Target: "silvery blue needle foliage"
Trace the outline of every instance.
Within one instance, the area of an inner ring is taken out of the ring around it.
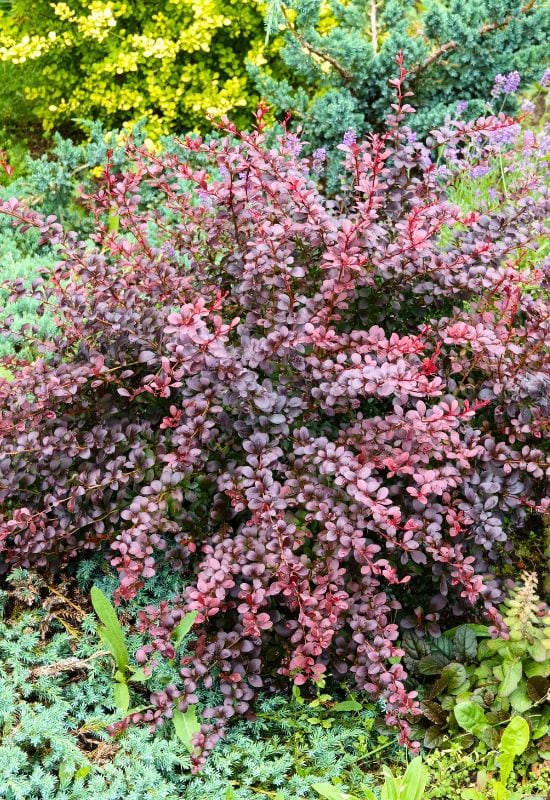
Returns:
[[[289,110],[302,125],[311,149],[339,144],[345,132],[351,128],[361,135],[382,125],[392,97],[388,82],[396,52],[403,50],[417,113],[412,124],[422,135],[440,125],[447,115],[455,116],[458,107],[469,120],[483,113],[497,75],[504,76],[517,72],[523,86],[542,77],[548,57],[548,38],[550,34],[550,17],[542,0],[446,0],[442,2],[405,0],[269,0],[266,21],[268,37],[282,32],[285,42],[280,54],[291,70],[292,80],[276,81],[255,67],[256,78],[263,94],[279,111],[282,117]],[[504,110],[510,112],[516,109],[512,91],[504,99]]]

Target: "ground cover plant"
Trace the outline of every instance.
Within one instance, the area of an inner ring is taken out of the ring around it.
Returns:
[[[287,800],[312,800],[319,796],[313,786],[334,786],[335,791],[361,795],[365,787],[374,787],[384,779],[379,760],[392,761],[395,774],[403,774],[406,766],[395,737],[381,723],[379,707],[347,697],[343,689],[335,697],[320,689],[314,699],[305,697],[297,686],[290,698],[280,695],[259,697],[255,720],[237,722],[197,776],[190,776],[188,755],[170,725],[153,734],[136,726],[113,739],[106,729],[118,716],[112,692],[114,661],[101,642],[89,601],[90,589],[94,584],[111,597],[117,585],[116,576],[97,559],[81,561],[74,577],[65,575],[52,585],[36,573],[14,569],[0,594],[0,742],[1,798],[5,800],[79,800],[95,795],[103,800],[141,799],[148,796],[172,800],[209,800],[213,798],[255,800],[259,797]],[[460,797],[468,800],[468,791],[476,791],[491,768],[491,753],[487,756],[460,748],[459,741],[423,760],[430,770],[425,798]],[[162,569],[120,614],[131,652],[144,642],[134,620],[139,609],[149,603],[172,597],[174,590],[173,572]],[[515,763],[511,788],[522,797],[543,797],[549,786],[544,770],[521,759]],[[150,676],[160,686],[178,673]],[[201,703],[211,702],[207,693],[201,693]]]
[[[135,654],[139,666],[176,658],[171,633],[188,611],[197,612],[193,650],[182,657],[176,685],[153,692],[147,709],[132,713],[127,721],[153,726],[199,702],[199,690],[216,686],[222,695],[203,711],[191,759],[196,770],[225,731],[229,718],[249,713],[258,691],[333,679],[382,700],[387,722],[415,749],[410,726],[421,711],[416,692],[407,687],[398,627],[448,626],[463,615],[486,617],[493,635],[506,631],[497,606],[503,596],[493,570],[510,556],[510,535],[538,525],[547,508],[548,314],[545,268],[536,254],[548,209],[541,143],[504,114],[445,125],[422,144],[405,123],[410,114],[401,57],[393,110],[385,132],[340,145],[347,162],[339,198],[322,195],[311,158],[300,158],[297,136],[285,132],[276,147],[266,145],[263,106],[249,135],[225,121],[218,140],[185,139],[181,155],[128,147],[129,169],[105,165],[101,187],[87,199],[96,229],[89,242],[13,199],[2,203],[0,210],[24,229],[34,227],[60,260],[50,280],[33,288],[41,311],[54,311],[59,333],[36,347],[43,355],[0,383],[0,537],[4,567],[33,565],[54,572],[69,560],[106,547],[119,574],[118,601],[131,599],[163,563],[190,580],[177,598],[140,611],[139,630],[146,638]],[[494,169],[499,167],[492,193],[466,214],[447,197],[458,179]],[[152,190],[163,200],[152,206],[141,198]],[[210,163],[210,169],[194,168],[197,154]],[[21,281],[11,297],[29,294]]]

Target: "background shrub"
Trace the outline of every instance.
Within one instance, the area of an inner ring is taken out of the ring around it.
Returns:
[[[33,281],[43,275],[47,275],[53,268],[55,261],[53,257],[44,253],[36,254],[31,235],[24,238],[4,226],[0,231],[0,317],[3,325],[10,328],[0,338],[0,359],[8,356],[23,360],[30,358],[34,351],[33,343],[36,339],[45,340],[55,329],[50,315],[37,315],[38,300],[28,296],[22,296],[12,303],[8,302],[10,291],[3,283],[19,281],[26,287],[30,289]]]
[[[350,127],[359,135],[381,127],[392,94],[387,81],[396,52],[402,50],[409,73],[408,84],[414,92],[418,111],[411,126],[422,135],[442,123],[447,115],[456,116],[457,103],[462,104],[462,114],[470,120],[484,112],[497,74],[506,75],[514,71],[519,72],[523,86],[542,77],[548,54],[549,20],[544,4],[538,0],[475,0],[417,3],[410,0],[351,0],[345,3],[329,0],[270,0],[267,21],[271,31],[284,30],[284,45],[279,54],[290,70],[288,78],[279,82],[255,69],[262,94],[282,112],[291,111],[304,127],[304,138],[312,149],[337,145]],[[512,79],[503,86],[494,108],[512,112],[516,107],[512,92],[516,84]]]
[[[258,64],[265,63],[262,15],[257,0],[162,0],[141,0],[129,3],[98,0],[51,3],[46,0],[15,0],[0,10],[0,54],[8,87],[22,87],[23,99],[16,106],[28,113],[27,121],[37,121],[47,132],[59,126],[71,127],[75,118],[100,119],[112,129],[146,116],[151,135],[205,127],[207,114],[219,115],[230,112],[236,118],[247,119],[246,110],[256,105],[257,97],[246,71],[245,63],[248,58]]]
[[[62,258],[51,278],[33,294],[55,307],[59,331],[47,344],[49,358],[28,365],[0,389],[4,409],[0,431],[0,536],[5,564],[57,569],[61,562],[108,544],[120,578],[118,598],[131,598],[163,561],[193,580],[173,603],[198,612],[195,650],[181,662],[181,687],[153,693],[149,710],[130,716],[158,726],[177,703],[182,712],[198,702],[197,687],[217,685],[224,700],[205,710],[193,765],[216,743],[232,715],[246,713],[258,689],[291,679],[296,685],[319,682],[328,673],[384,700],[387,720],[408,740],[410,719],[419,713],[416,696],[406,688],[397,624],[413,616],[419,629],[465,614],[485,613],[497,631],[502,622],[494,603],[502,596],[491,571],[511,548],[509,533],[534,524],[547,507],[548,454],[542,448],[548,408],[548,304],[536,251],[548,210],[538,143],[502,114],[472,123],[449,123],[423,145],[406,126],[405,72],[400,61],[396,110],[385,133],[342,145],[347,167],[338,203],[322,195],[294,134],[284,135],[276,149],[265,147],[261,107],[254,134],[241,134],[227,122],[228,137],[208,143],[187,139],[188,158],[129,147],[130,168],[120,171],[107,164],[101,187],[89,201],[95,229],[90,243],[10,199],[1,211],[39,234]],[[139,664],[175,653],[170,637],[177,617],[166,605],[141,612],[140,631],[152,639],[135,653]],[[448,200],[448,191],[461,176],[490,170],[496,161],[499,169],[492,196],[467,215]],[[210,170],[193,167],[198,152],[211,163]],[[153,207],[142,199],[148,190],[160,197]]]

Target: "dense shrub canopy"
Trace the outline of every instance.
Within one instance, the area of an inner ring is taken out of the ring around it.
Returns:
[[[5,76],[7,81],[22,87],[29,111],[48,130],[71,122],[76,118],[99,119],[112,128],[146,116],[150,132],[155,135],[173,130],[191,130],[198,125],[202,130],[208,113],[216,115],[231,112],[237,117],[241,109],[254,107],[257,100],[245,66],[247,58],[259,65],[265,62],[262,17],[257,0],[140,0],[131,3],[96,0],[51,3],[46,0],[14,0],[0,15],[0,59],[6,63]]]
[[[185,140],[190,159],[130,147],[131,168],[121,173],[107,164],[101,187],[89,201],[96,231],[90,243],[11,200],[0,209],[23,226],[39,227],[44,241],[57,248],[61,258],[50,282],[34,288],[44,308],[55,308],[60,333],[43,345],[44,357],[22,368],[11,383],[0,380],[0,544],[5,564],[50,566],[108,544],[120,576],[119,598],[130,598],[164,559],[191,581],[177,608],[147,609],[140,622],[152,641],[137,654],[142,663],[155,652],[174,657],[169,634],[185,608],[198,611],[195,652],[181,664],[182,685],[155,694],[144,718],[155,725],[177,704],[197,703],[196,686],[217,676],[224,699],[196,739],[202,750],[212,745],[229,716],[246,711],[258,687],[288,676],[299,684],[331,674],[385,699],[387,718],[408,734],[406,719],[417,712],[415,695],[407,691],[397,641],[399,619],[413,609],[443,620],[475,605],[498,627],[499,588],[491,578],[491,564],[505,554],[509,535],[544,510],[549,464],[541,443],[547,434],[549,317],[543,268],[535,263],[548,207],[535,136],[522,136],[516,124],[502,114],[469,123],[450,123],[422,145],[403,123],[408,112],[401,68],[394,114],[385,132],[341,146],[347,162],[343,191],[336,201],[323,197],[294,134],[285,134],[275,149],[265,146],[261,107],[253,134],[240,134],[228,121],[220,141]],[[448,188],[465,173],[474,178],[493,169],[495,178],[491,196],[467,215],[448,199]],[[146,187],[163,199],[153,208],[141,199]],[[211,163],[208,171],[190,166],[198,152]]]
[[[312,148],[338,144],[346,130],[351,127],[360,135],[369,130],[380,129],[390,97],[387,81],[396,52],[402,49],[410,71],[409,80],[419,111],[412,124],[415,130],[424,135],[432,128],[443,123],[445,115],[455,116],[458,103],[462,104],[463,114],[468,120],[484,113],[496,76],[519,71],[523,86],[541,77],[548,57],[549,17],[545,3],[538,0],[453,0],[421,3],[405,0],[351,0],[343,3],[330,0],[269,0],[268,23],[272,30],[285,29],[285,45],[281,51],[282,58],[291,69],[292,79],[276,82],[268,75],[257,75],[262,95],[283,112],[291,110],[304,125],[304,136]],[[496,99],[495,108],[511,112],[515,108],[512,90]]]

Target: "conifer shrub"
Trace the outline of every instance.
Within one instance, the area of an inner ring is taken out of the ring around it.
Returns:
[[[180,665],[180,683],[153,694],[150,707],[125,720],[160,725],[176,705],[184,712],[198,702],[197,687],[218,686],[220,703],[204,710],[193,757],[196,768],[235,714],[248,714],[258,689],[322,681],[329,675],[383,700],[387,720],[409,741],[409,721],[420,712],[415,692],[408,690],[398,639],[401,619],[441,626],[462,615],[486,617],[495,633],[503,626],[496,606],[502,596],[492,571],[511,549],[510,533],[517,535],[547,510],[548,329],[547,264],[536,259],[548,206],[538,142],[504,114],[449,124],[417,142],[406,122],[410,112],[401,57],[394,107],[385,131],[342,145],[346,167],[339,198],[325,198],[294,134],[284,133],[275,147],[265,145],[265,108],[259,108],[253,133],[242,133],[226,119],[219,139],[206,143],[191,136],[181,143],[181,156],[128,146],[129,169],[105,167],[101,188],[86,199],[95,225],[89,242],[13,199],[2,203],[0,210],[23,228],[38,228],[43,242],[57,249],[59,260],[50,280],[33,286],[43,311],[54,308],[59,333],[39,345],[44,356],[22,367],[11,383],[0,381],[0,544],[4,565],[56,570],[64,562],[106,547],[119,574],[118,600],[130,599],[164,562],[187,583],[176,599],[141,611],[139,630],[150,637],[135,655],[142,666],[176,656],[171,635],[184,611],[196,610],[195,643]],[[466,214],[447,198],[455,182],[495,168],[495,188]],[[142,199],[151,191],[159,197],[154,206]],[[29,291],[16,283],[12,299]],[[199,154],[210,168],[193,167]]]
[[[252,67],[263,96],[283,113],[291,111],[304,128],[304,137],[310,144],[311,149],[336,146],[350,127],[361,137],[366,131],[380,129],[390,97],[387,81],[396,52],[402,49],[409,69],[409,87],[414,91],[419,113],[414,117],[413,128],[422,136],[443,122],[447,115],[455,116],[458,110],[467,120],[486,113],[487,100],[493,101],[495,109],[511,113],[517,110],[515,92],[542,78],[548,57],[549,19],[545,3],[538,0],[474,0],[417,3],[407,0],[269,0],[266,22],[269,32],[281,34],[285,40],[279,54],[290,70],[285,80],[277,80],[257,67]]]
[[[105,0],[85,0],[51,3],[46,0],[13,0],[0,9],[0,58],[7,87],[17,87],[20,128],[33,122],[47,131],[64,126],[72,127],[74,119],[101,119],[110,129],[146,116],[151,135],[205,127],[207,113],[218,115],[231,112],[244,121],[258,100],[246,70],[246,60],[261,65],[276,48],[264,45],[264,30],[260,3],[256,0],[140,0],[128,3]]]

